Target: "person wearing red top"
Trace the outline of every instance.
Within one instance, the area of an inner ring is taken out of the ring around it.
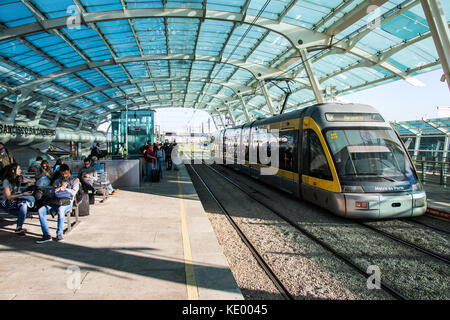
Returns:
[[[151,172],[153,168],[153,163],[156,163],[156,159],[155,155],[153,151],[153,146],[150,144],[146,152],[145,153],[145,158],[147,163],[146,168],[146,179],[147,181],[151,181]]]

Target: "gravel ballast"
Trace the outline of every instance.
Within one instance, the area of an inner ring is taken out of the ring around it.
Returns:
[[[377,266],[381,272],[381,279],[408,297],[414,299],[449,299],[448,283],[449,267],[445,264],[355,223],[351,220],[340,218],[314,205],[304,202],[266,186],[250,178],[221,167],[215,166],[250,192],[260,200],[280,211],[289,218],[327,243],[340,253],[345,255],[364,270],[370,266]],[[299,299],[387,299],[392,298],[378,290],[367,290],[366,279],[333,255],[307,238],[240,191],[205,167],[199,170],[213,186],[213,190],[230,211],[248,237],[252,239],[273,268],[286,279],[290,291]],[[448,254],[448,237],[444,234],[428,229],[423,226],[409,224],[398,219],[371,223],[376,227],[412,242],[419,242],[421,246],[431,248],[441,254]]]

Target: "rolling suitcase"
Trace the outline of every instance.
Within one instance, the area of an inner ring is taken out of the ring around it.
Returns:
[[[95,203],[95,194],[93,193],[88,193],[89,199],[89,204],[90,204],[94,205]]]
[[[89,195],[86,193],[84,193],[82,199],[82,201],[78,203],[78,206],[79,216],[88,216],[89,214],[89,205],[90,207],[89,200]]]
[[[151,182],[159,182],[160,180],[160,174],[159,170],[155,169],[152,169],[151,176]]]

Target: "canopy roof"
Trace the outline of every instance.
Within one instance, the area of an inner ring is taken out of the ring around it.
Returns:
[[[417,84],[411,76],[439,68],[440,62],[419,0],[226,0],[194,0],[184,1],[162,0],[0,0],[0,109],[4,120],[26,121],[33,120],[46,124],[58,119],[63,126],[94,129],[107,120],[109,113],[124,109],[127,100],[130,108],[145,108],[184,107],[204,110],[212,114],[229,112],[238,121],[279,111],[284,98],[285,83],[267,82],[268,95],[274,103],[270,107],[263,89],[264,80],[274,78],[289,78],[292,92],[286,109],[297,109],[314,103],[317,99],[306,70],[310,64],[321,86],[340,95],[401,79]],[[450,1],[442,1],[445,16],[450,18]],[[306,49],[310,58],[301,58]],[[247,118],[243,105],[248,109]]]
[[[402,136],[406,136],[410,135],[413,136],[418,134],[423,135],[450,135],[450,118],[436,118],[434,119],[427,119],[407,121],[397,122],[393,122],[392,124],[397,132]]]

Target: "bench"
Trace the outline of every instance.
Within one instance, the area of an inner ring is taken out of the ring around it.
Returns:
[[[99,191],[102,197],[101,203],[105,201],[109,196],[109,187],[110,181],[108,180],[107,173],[105,172],[99,172],[98,174],[98,178],[93,184],[94,189],[96,190],[95,194],[96,196]]]
[[[101,171],[97,171],[98,178],[97,179],[93,184],[94,189],[96,190],[95,195],[97,195],[97,192],[100,191],[102,198],[101,203],[108,199],[109,195],[109,188],[110,182],[108,178],[108,175],[106,171],[106,165],[103,161],[99,164],[102,166],[103,170]]]
[[[78,207],[79,203],[78,203],[76,198],[75,197],[72,210],[71,210],[66,213],[65,220],[66,225],[67,223],[67,227],[64,231],[65,234],[69,233],[79,222],[79,214]],[[17,217],[11,214],[7,210],[0,206],[0,218],[4,219],[5,218],[15,218]],[[27,212],[27,218],[33,219],[33,215],[38,215],[38,211],[31,211],[30,208]],[[0,190],[0,202],[4,201],[4,197],[3,190]],[[20,193],[21,192],[27,187],[22,185],[19,189]],[[72,213],[75,218],[74,222],[71,221]]]

